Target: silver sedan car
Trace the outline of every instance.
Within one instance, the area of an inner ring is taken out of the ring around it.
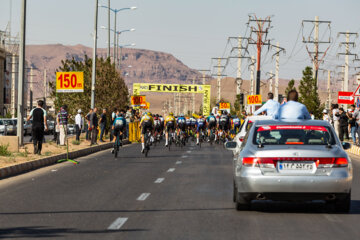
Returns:
[[[255,122],[244,138],[239,155],[234,156],[234,200],[237,210],[245,210],[251,208],[251,200],[273,200],[300,201],[323,200],[328,204],[332,204],[336,212],[346,212],[350,211],[351,195],[351,187],[353,175],[352,163],[344,149],[350,148],[350,143],[341,143],[328,122],[315,120],[309,120],[293,122],[288,122],[272,120],[261,120]],[[237,142],[229,142],[225,145],[230,151],[237,147]]]

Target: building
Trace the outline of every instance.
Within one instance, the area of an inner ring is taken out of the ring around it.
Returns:
[[[1,39],[1,34],[0,37],[0,115],[3,116],[4,116],[4,97],[5,99],[4,92],[6,92],[2,89],[4,89],[5,79],[5,72],[6,58],[5,43],[5,39]]]

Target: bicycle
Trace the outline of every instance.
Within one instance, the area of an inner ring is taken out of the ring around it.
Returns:
[[[149,149],[150,151],[151,139],[151,132],[148,128],[144,137],[145,145],[145,150],[144,152],[146,158],[148,155]]]
[[[114,146],[114,158],[117,158],[119,150],[119,147],[123,146],[122,145],[122,133],[121,136],[119,132],[116,136],[116,138]]]

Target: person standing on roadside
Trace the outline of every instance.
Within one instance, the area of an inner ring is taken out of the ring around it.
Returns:
[[[356,113],[349,113],[348,111],[347,115],[349,119],[348,121],[349,125],[349,132],[350,132],[353,143],[354,144],[356,144],[356,130],[357,132],[356,123],[356,119],[354,118],[354,114]]]
[[[347,141],[349,139],[348,128],[348,119],[349,119],[343,108],[339,108],[339,137],[341,141],[344,141],[344,134]]]
[[[337,135],[339,136],[339,132],[340,124],[339,120],[340,120],[339,108],[338,104],[334,104],[332,112],[333,120],[334,128]]]
[[[323,111],[323,120],[328,122],[331,123],[331,120],[327,110],[325,108]]]
[[[106,109],[103,109],[103,111],[100,117],[99,125],[100,127],[100,142],[104,142],[103,137],[105,131],[107,118],[106,113]]]
[[[79,109],[77,115],[75,117],[75,127],[76,137],[76,141],[80,141],[80,136],[83,125],[82,120],[81,111],[82,113],[81,109]]]
[[[65,106],[62,106],[59,113],[57,117],[57,122],[59,127],[60,133],[60,145],[63,146],[65,145],[65,141],[67,133],[67,128],[68,120],[69,116],[67,110],[67,105],[63,105]]]
[[[277,113],[276,113],[274,118],[279,120],[286,119],[301,119],[308,120],[312,119],[305,105],[298,102],[298,93],[296,90],[292,90],[288,92],[287,101],[288,99],[288,101],[280,106]]]
[[[91,130],[90,117],[93,111],[92,107],[88,113],[87,113],[85,117],[85,121],[87,122],[86,135],[86,140],[91,140]]]
[[[44,101],[40,99],[37,103],[37,107],[32,110],[29,115],[27,119],[28,122],[31,118],[32,120],[32,133],[34,149],[34,154],[42,155],[41,154],[42,147],[42,143],[44,136],[44,129],[46,132],[48,128],[47,125],[47,115],[46,110],[43,109]]]
[[[126,129],[126,133],[125,135],[127,139],[129,136],[129,127],[131,120],[132,116],[133,118],[132,108],[127,107],[127,110],[125,116],[127,128]]]
[[[90,116],[90,120],[91,138],[91,142],[90,146],[95,145],[97,145],[97,140],[98,130],[97,132],[98,125],[97,108],[94,108],[93,111]]]

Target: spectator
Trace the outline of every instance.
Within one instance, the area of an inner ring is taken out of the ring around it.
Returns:
[[[356,125],[356,119],[354,118],[354,114],[349,112],[348,111],[347,115],[349,119],[348,121],[349,125],[349,128],[351,135],[353,143],[354,144],[356,144],[356,130],[357,132]]]
[[[114,109],[111,115],[111,119],[110,126],[112,126],[113,126],[113,123],[117,115],[116,113],[118,112],[117,109],[118,108],[114,108]],[[111,127],[110,134],[110,142],[113,140],[114,132],[112,128],[113,127]]]
[[[106,119],[107,121],[106,113],[106,109],[103,109],[103,111],[100,117],[99,126],[100,124],[100,142],[104,142],[103,137],[105,131],[106,125]]]
[[[356,132],[358,136],[358,140],[357,145],[360,145],[360,111],[358,110],[354,112],[353,117],[355,120]]]
[[[47,119],[46,121],[47,115],[46,110],[43,109],[44,101],[40,100],[37,102],[38,106],[31,111],[27,119],[28,122],[32,117],[32,133],[34,149],[34,154],[36,154],[41,155],[42,145],[43,140],[44,136],[44,130],[47,131]]]
[[[78,111],[78,113],[75,117],[75,124],[76,140],[79,141],[80,141],[80,138],[81,130],[83,126],[81,112],[82,112],[80,108]]]
[[[98,125],[97,108],[94,108],[93,111],[90,116],[90,120],[91,138],[91,142],[90,146],[95,145],[97,145],[97,141],[98,129],[97,131]]]
[[[130,122],[134,121],[130,119],[134,118],[133,117],[133,115],[132,108],[127,107],[127,111],[125,115],[126,122],[127,124],[126,123],[127,127],[126,134],[125,133],[127,139],[129,136],[129,128]]]
[[[268,97],[267,95],[268,100],[263,106],[256,111],[254,113],[255,116],[258,115],[263,112],[266,112],[266,115],[270,116],[274,116],[277,112],[280,106],[280,104],[276,101],[273,100],[274,96],[273,93],[268,93]]]
[[[275,115],[275,119],[280,119],[278,120],[287,119],[294,119],[292,120],[301,119],[311,119],[311,117],[305,105],[302,104],[298,102],[298,93],[296,90],[292,90],[288,92],[288,94],[287,98],[288,102],[284,103],[285,104],[280,105],[278,112]]]
[[[59,126],[60,136],[60,145],[63,146],[65,145],[65,141],[67,133],[67,128],[68,120],[69,116],[67,110],[67,106],[65,105],[63,106],[62,106],[59,113],[57,117],[57,122]]]
[[[331,123],[331,120],[327,110],[325,108],[323,111],[323,120],[328,122]]]
[[[349,139],[348,128],[348,117],[343,108],[339,108],[339,137],[341,141],[344,141],[344,134],[347,141]]]
[[[311,119],[314,120],[315,120],[315,114],[314,116],[313,112],[310,112]]]
[[[338,104],[334,104],[332,112],[334,127],[336,133],[339,137],[339,130],[340,124],[339,120],[340,120],[339,108]]]
[[[87,124],[86,133],[86,140],[91,140],[91,130],[90,117],[93,112],[93,111],[92,107],[87,115],[86,113],[85,120]]]

